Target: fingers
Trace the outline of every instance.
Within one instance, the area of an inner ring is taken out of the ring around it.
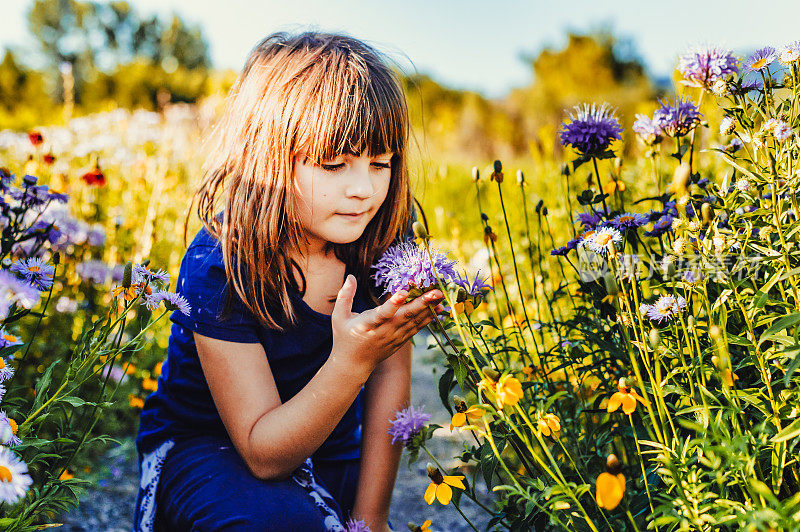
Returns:
[[[398,310],[402,307],[408,294],[408,292],[404,290],[400,290],[392,295],[388,300],[378,307],[376,308],[374,324],[376,326],[383,324],[393,318]]]
[[[356,292],[357,284],[355,277],[350,273],[345,280],[343,285],[337,295],[337,297],[332,314],[332,320],[336,320],[347,319],[352,313],[353,300]]]

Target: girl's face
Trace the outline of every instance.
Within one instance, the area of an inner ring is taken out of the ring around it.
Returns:
[[[391,178],[390,162],[393,154],[388,153],[375,156],[344,154],[316,165],[301,152],[295,156],[294,181],[298,190],[298,205],[301,224],[309,243],[309,253],[321,252],[327,243],[345,244],[353,242],[359,238],[386,198]]]

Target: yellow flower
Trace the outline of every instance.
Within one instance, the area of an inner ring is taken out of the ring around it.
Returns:
[[[12,435],[17,435],[18,430],[18,426],[17,422],[13,419],[9,417],[8,416],[7,420],[12,430]]]
[[[496,402],[501,410],[505,405],[514,406],[523,396],[523,392],[520,381],[509,374],[507,374],[500,378],[496,386]]]
[[[126,374],[131,375],[136,371],[136,367],[132,364],[130,364],[126,367],[125,372]]]
[[[156,391],[158,387],[158,383],[157,380],[150,378],[145,378],[142,382],[142,388],[145,390],[152,391]]]
[[[464,475],[448,476],[442,475],[439,469],[429,464],[428,467],[428,475],[431,480],[431,483],[426,490],[424,496],[424,500],[430,505],[434,500],[438,500],[442,505],[448,505],[452,497],[452,490],[451,486],[462,490],[466,489],[462,481]]]
[[[137,396],[130,394],[129,397],[129,405],[134,408],[143,408],[144,404],[144,403],[143,399]]]
[[[612,180],[608,182],[604,185],[604,190],[607,194],[612,195],[617,191],[624,192],[626,188],[626,186],[624,182],[620,180]]]
[[[555,415],[551,413],[547,413],[538,420],[538,427],[543,436],[549,436],[553,435],[554,438],[558,436],[558,433],[561,429],[560,419]]]
[[[415,523],[411,522],[407,525],[412,532],[431,532],[430,526],[431,524],[431,520],[426,520],[421,526],[417,526]]]
[[[625,378],[620,378],[618,386],[618,392],[614,393],[608,402],[607,407],[607,412],[615,412],[621,405],[625,414],[632,414],[636,408],[636,402],[637,400],[646,406],[649,406],[649,401],[641,396],[634,390],[627,386]]]
[[[626,481],[623,473],[614,474],[607,472],[603,472],[598,476],[596,484],[596,497],[598,506],[608,510],[612,510],[617,507],[621,501],[625,491],[625,485]]]
[[[65,469],[61,474],[59,477],[59,480],[63,480],[61,481],[68,480],[74,478],[74,475],[69,472],[69,471]]]
[[[454,427],[461,427],[468,421],[466,420],[473,421],[479,419],[483,416],[484,411],[479,407],[474,405],[463,411],[458,411],[453,415],[450,426],[451,433]],[[458,405],[456,407],[458,410]]]
[[[153,372],[155,375],[160,376],[163,362],[157,362],[155,366]]]

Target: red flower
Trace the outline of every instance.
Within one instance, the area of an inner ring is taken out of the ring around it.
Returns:
[[[56,158],[51,151],[43,155],[43,160],[47,165],[51,165],[55,162]]]
[[[85,173],[80,178],[88,185],[104,186],[106,183],[106,178],[98,166],[94,166],[96,167]]]
[[[34,147],[37,147],[43,143],[43,137],[41,133],[37,130],[32,130],[28,132],[28,136],[29,140]]]

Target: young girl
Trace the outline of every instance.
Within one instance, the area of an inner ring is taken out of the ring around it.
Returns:
[[[192,306],[189,317],[174,312],[168,353],[157,390],[145,400],[137,439],[141,477],[134,530],[254,531],[259,530],[343,530],[347,519],[363,519],[373,531],[390,530],[387,513],[402,448],[391,445],[387,430],[394,413],[410,400],[411,337],[432,320],[428,305],[437,306],[444,296],[438,289],[410,302],[401,290],[379,305],[370,294],[370,265],[407,230],[411,203],[406,160],[408,133],[407,109],[401,87],[382,56],[362,42],[345,36],[317,33],[275,34],[265,38],[251,53],[226,102],[225,112],[212,135],[205,176],[196,195],[199,215],[204,225],[185,252],[176,287]]]

